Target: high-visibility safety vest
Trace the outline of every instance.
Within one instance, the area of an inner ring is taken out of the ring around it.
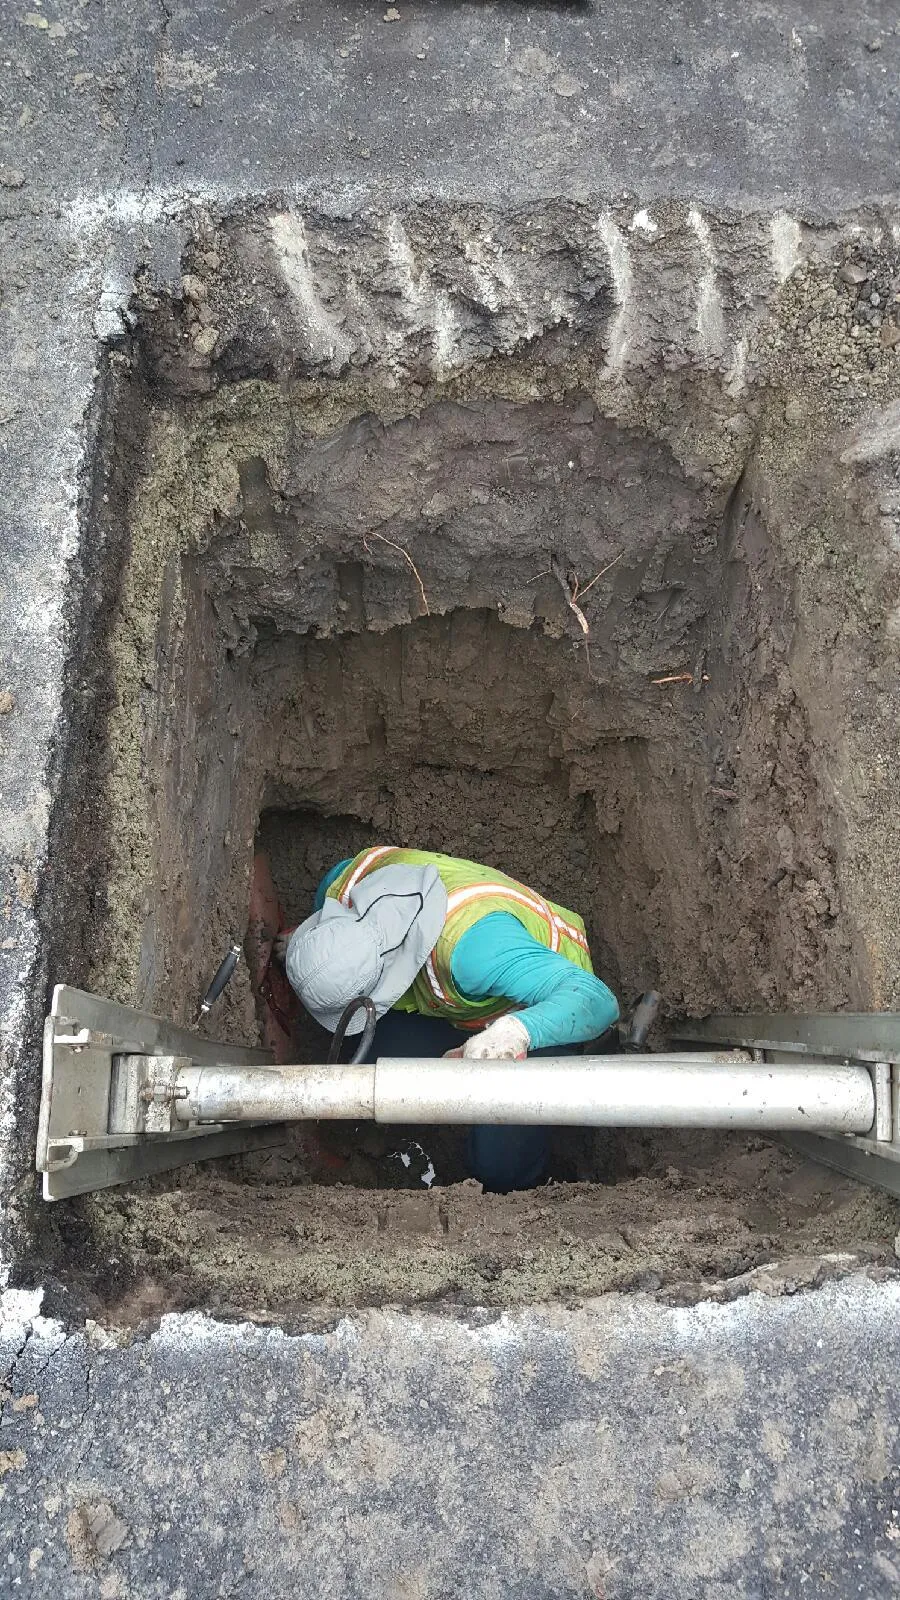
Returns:
[[[431,852],[377,845],[359,854],[330,885],[326,895],[348,905],[351,890],[364,877],[382,867],[397,864],[421,867],[431,864],[436,866],[448,894],[448,913],[436,946],[407,992],[395,1004],[394,1008],[444,1018],[460,1028],[478,1028],[515,1008],[503,996],[469,1000],[453,984],[451,964],[454,948],[466,930],[482,917],[499,911],[514,915],[539,943],[563,956],[585,971],[593,971],[583,919],[506,875],[469,861]]]

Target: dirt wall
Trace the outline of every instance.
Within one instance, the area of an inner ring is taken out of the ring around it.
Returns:
[[[299,251],[291,218],[200,225],[175,302],[142,285],[135,303],[148,442],[143,472],[128,459],[130,547],[110,639],[112,692],[102,826],[82,842],[104,891],[69,937],[71,975],[122,998],[185,1016],[244,915],[252,840],[263,807],[300,807],[424,841],[439,809],[439,839],[533,877],[544,868],[591,922],[604,964],[625,987],[662,983],[673,1007],[888,1004],[892,991],[894,848],[886,762],[892,727],[893,512],[885,455],[895,383],[890,298],[896,268],[876,221],[848,236],[797,231],[788,242],[749,219],[713,219],[714,280],[697,276],[697,218],[663,207],[652,228],[552,206],[518,218],[457,218],[444,239],[429,212],[380,228],[319,222]],[[217,1024],[242,1037],[254,1026],[246,988],[236,985]],[[883,314],[863,298],[862,270],[882,289]],[[358,293],[345,283],[350,244]]]
[[[300,916],[339,839],[373,837],[437,846],[493,861],[569,903],[587,918],[598,965],[626,998],[652,982],[672,1013],[739,1008],[886,1006],[897,996],[894,773],[898,501],[889,454],[896,436],[896,266],[883,220],[873,217],[818,233],[751,217],[704,219],[673,205],[651,218],[540,206],[527,216],[322,221],[299,234],[290,214],[199,222],[176,296],[142,279],[134,298],[133,387],[119,401],[140,411],[141,457],[122,449],[116,503],[128,526],[103,633],[104,764],[87,776],[73,741],[67,795],[96,791],[96,806],[70,807],[66,979],[185,1021],[226,946],[246,925],[251,858],[262,815],[289,909]],[[244,971],[207,1025],[216,1035],[252,1041],[257,1023]],[[140,1226],[154,1239],[169,1201],[149,1190]],[[86,1238],[103,1236],[110,1201],[84,1207]],[[868,1231],[886,1247],[885,1218],[871,1213]],[[247,1199],[251,1232],[266,1205]],[[874,283],[887,311],[872,319]],[[244,1174],[263,1193],[258,1162]]]

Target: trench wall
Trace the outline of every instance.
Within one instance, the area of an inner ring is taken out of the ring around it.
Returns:
[[[261,808],[289,806],[493,858],[570,896],[589,919],[604,962],[625,990],[656,982],[673,1007],[889,1005],[896,981],[889,897],[897,869],[886,751],[892,746],[896,504],[883,457],[894,428],[893,300],[878,321],[860,294],[859,271],[893,291],[897,266],[884,222],[814,233],[785,218],[729,218],[671,204],[635,214],[559,205],[510,214],[426,209],[348,224],[286,212],[198,225],[174,299],[143,279],[133,298],[132,384],[121,405],[141,410],[146,442],[140,459],[122,451],[117,501],[127,516],[127,549],[114,575],[118,596],[99,658],[108,679],[107,761],[91,821],[78,817],[79,751],[59,807],[78,843],[73,862],[96,886],[86,914],[66,926],[68,974],[102,992],[184,1018],[245,912],[252,844]],[[247,986],[237,982],[214,1026],[243,1038],[254,1031]]]

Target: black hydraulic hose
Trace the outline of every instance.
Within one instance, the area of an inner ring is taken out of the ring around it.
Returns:
[[[205,1016],[222,993],[233,975],[242,953],[242,947],[238,942],[234,942],[217,969],[201,1002],[196,1021],[198,1022]]]
[[[327,1060],[327,1065],[338,1064],[341,1049],[349,1023],[361,1008],[366,1011],[366,1019],[358,1045],[348,1064],[356,1064],[362,1062],[368,1054],[374,1035],[377,1018],[376,1008],[371,998],[365,995],[360,995],[349,1003],[343,1012],[335,1029]]]

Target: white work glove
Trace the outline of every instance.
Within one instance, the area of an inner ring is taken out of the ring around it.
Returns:
[[[484,1030],[473,1035],[465,1044],[462,1053],[464,1059],[486,1060],[509,1059],[521,1060],[526,1058],[531,1041],[527,1028],[515,1015],[509,1014],[491,1023]]]

